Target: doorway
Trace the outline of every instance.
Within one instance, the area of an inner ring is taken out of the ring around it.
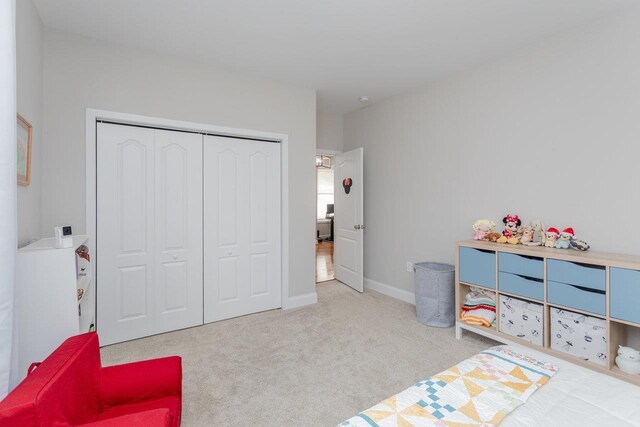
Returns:
[[[337,280],[359,292],[364,291],[364,171],[364,155],[362,147],[345,152],[316,152],[316,174],[317,178],[316,191],[317,208],[316,215],[316,283]]]
[[[316,156],[316,199],[317,206],[316,219],[316,283],[326,282],[335,279],[334,258],[334,182],[335,156],[327,154],[318,153]]]

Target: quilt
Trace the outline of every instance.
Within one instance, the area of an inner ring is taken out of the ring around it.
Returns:
[[[524,403],[538,389],[548,382],[558,370],[556,366],[515,351],[507,347],[497,346],[480,353],[426,380],[420,382],[400,393],[387,399],[340,424],[341,427],[392,427],[453,426],[457,427],[478,426],[488,427],[497,425],[511,412]]]

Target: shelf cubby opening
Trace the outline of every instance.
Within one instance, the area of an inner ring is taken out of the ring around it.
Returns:
[[[631,324],[627,322],[619,321],[611,319],[609,323],[609,368],[616,372],[622,372],[616,364],[615,359],[618,353],[619,346],[630,347],[640,351],[640,326]],[[640,376],[637,377],[640,381]]]
[[[479,286],[464,283],[460,283],[459,287],[460,285],[459,300],[455,302],[457,303],[457,308],[458,316],[457,321],[464,323],[461,318],[462,311],[462,307],[465,302],[465,296],[470,292],[471,288],[478,288],[482,290],[486,293],[492,296],[497,308],[497,294],[495,290]],[[477,328],[488,329],[488,330],[497,331],[497,312],[496,314],[496,319],[491,326],[487,327],[488,326],[472,325]]]

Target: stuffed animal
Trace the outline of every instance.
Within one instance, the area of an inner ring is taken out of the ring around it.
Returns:
[[[545,229],[544,225],[540,219],[535,219],[531,221],[529,228],[533,231],[532,238],[528,241],[525,241],[525,239],[521,239],[521,243],[528,246],[540,246],[544,244],[545,240]]]
[[[517,215],[507,214],[503,219],[504,229],[501,237],[496,241],[499,243],[503,243],[518,244],[520,240],[521,235],[520,230],[521,221]]]
[[[590,247],[590,245],[586,242],[582,240],[576,239],[572,239],[571,242],[571,247],[575,250],[583,251],[587,251]]]
[[[619,346],[618,355],[615,360],[617,366],[624,372],[635,375],[640,374],[640,352],[634,349],[629,347]]]
[[[521,228],[521,230],[522,236],[520,240],[520,243],[524,245],[528,245],[532,242],[534,233],[534,229],[528,226],[525,226]]]
[[[550,227],[549,229],[548,227],[545,237],[545,241],[544,246],[547,247],[555,247],[556,242],[560,233],[558,229],[554,227]]]
[[[488,233],[485,240],[486,240],[490,242],[497,242],[497,241],[501,236],[501,234],[496,232],[490,232],[492,233]]]
[[[473,240],[488,240],[487,236],[495,230],[496,224],[492,221],[485,219],[481,219],[476,221],[473,225],[474,235]]]
[[[555,243],[555,247],[561,249],[569,249],[571,246],[571,242],[575,235],[573,228],[569,227],[564,229]]]

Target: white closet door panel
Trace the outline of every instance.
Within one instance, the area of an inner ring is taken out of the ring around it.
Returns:
[[[207,136],[204,140],[204,231],[205,264],[204,291],[205,323],[281,307],[280,178],[280,144]]]
[[[97,325],[103,345],[152,334],[154,330],[153,290],[154,280],[154,187],[155,183],[154,160],[154,130],[101,123],[97,124],[97,249],[97,267],[98,298]]]
[[[155,332],[159,333],[202,324],[202,279],[202,135],[182,132],[155,130],[155,234],[156,238],[155,287]]]
[[[216,154],[215,163],[206,163],[205,170],[211,174],[216,181],[216,188],[218,201],[219,201],[217,210],[213,213],[217,218],[216,224],[219,243],[220,248],[237,248],[239,244],[239,210],[243,207],[239,205],[241,201],[238,195],[241,183],[240,159],[237,153],[227,148]]]
[[[249,295],[256,305],[265,307],[274,308],[281,306],[281,213],[280,144],[250,141],[246,146],[249,158],[249,237]]]

